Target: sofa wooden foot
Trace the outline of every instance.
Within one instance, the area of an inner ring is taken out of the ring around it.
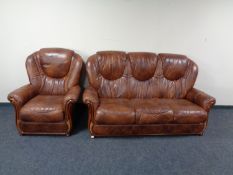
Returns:
[[[19,135],[22,136],[24,135],[23,132],[24,131],[18,130]]]

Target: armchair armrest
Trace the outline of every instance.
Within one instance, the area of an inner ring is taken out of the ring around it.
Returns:
[[[90,104],[96,106],[94,107],[98,107],[99,103],[99,99],[97,91],[92,87],[90,86],[86,88],[83,95],[83,102],[86,104]]]
[[[72,87],[66,94],[64,97],[64,105],[65,107],[68,102],[74,103],[77,102],[79,97],[80,92],[80,88],[77,84],[77,86]]]
[[[18,107],[22,107],[25,103],[34,97],[38,94],[37,90],[30,84],[28,84],[26,85],[21,87],[17,89],[10,93],[9,92],[8,99],[9,101],[14,104],[18,106]]]
[[[214,105],[216,101],[214,97],[210,96],[207,94],[197,89],[193,88],[193,89],[189,91],[186,97],[186,99],[187,99],[192,102],[200,106],[205,109],[208,113],[210,109],[213,105]]]

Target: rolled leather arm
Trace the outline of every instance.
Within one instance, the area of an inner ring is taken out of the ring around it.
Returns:
[[[205,111],[209,112],[210,108],[214,105],[216,101],[214,97],[210,96],[207,94],[197,89],[193,88],[193,89],[189,91],[186,97],[188,100],[202,107]]]
[[[77,84],[77,86],[72,87],[66,94],[64,97],[64,106],[69,102],[75,103],[76,101],[77,103],[80,93],[80,88]]]
[[[21,107],[27,102],[38,94],[37,90],[30,84],[23,86],[15,90],[8,95],[8,100],[12,103],[17,105],[17,106]]]
[[[97,106],[99,105],[99,99],[97,91],[92,87],[90,86],[86,88],[83,95],[83,102],[86,104],[91,104]]]

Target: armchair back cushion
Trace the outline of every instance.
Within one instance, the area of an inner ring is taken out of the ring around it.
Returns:
[[[27,71],[29,78],[31,84],[37,89],[39,94],[44,95],[63,95],[72,87],[78,84],[82,62],[81,58],[74,52],[72,50],[56,48],[51,49],[46,48],[38,51],[34,53],[27,58],[26,65]]]

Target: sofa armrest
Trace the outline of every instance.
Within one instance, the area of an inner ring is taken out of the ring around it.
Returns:
[[[73,87],[65,94],[64,99],[64,106],[68,105],[66,104],[70,102],[73,103],[77,102],[80,94],[80,87],[77,85]]]
[[[207,94],[197,89],[193,88],[193,89],[189,91],[186,97],[186,99],[187,99],[192,102],[202,107],[205,111],[209,112],[210,108],[214,105],[216,101],[214,97],[210,96]]]
[[[17,107],[21,107],[27,102],[38,94],[37,90],[30,84],[28,84],[26,85],[21,87],[17,89],[10,93],[9,92],[8,99],[12,104],[19,106]]]
[[[90,104],[96,106],[94,107],[98,107],[99,103],[99,99],[97,91],[92,87],[90,86],[86,88],[83,95],[83,102],[86,104]]]

